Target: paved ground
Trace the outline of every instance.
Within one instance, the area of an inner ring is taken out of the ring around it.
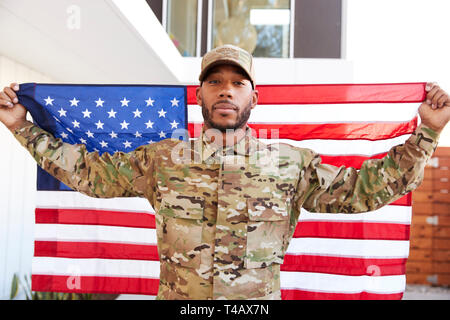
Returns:
[[[438,287],[434,287],[423,285],[407,285],[406,290],[403,297],[403,300],[450,300],[450,288]],[[120,295],[116,300],[152,300],[155,298],[150,296],[134,295]]]
[[[403,300],[450,300],[450,288],[440,287],[434,287],[423,285],[407,285],[403,298]]]

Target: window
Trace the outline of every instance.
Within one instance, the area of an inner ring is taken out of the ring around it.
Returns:
[[[271,1],[259,0],[250,0],[246,1],[234,0],[221,0],[214,1],[213,16],[214,17],[212,35],[212,48],[225,44],[233,44],[245,49],[256,57],[269,57],[286,58],[290,56],[290,23],[291,19],[290,10],[290,0]]]
[[[201,57],[209,50],[220,44],[229,43],[237,45],[251,52],[255,57],[290,58],[341,58],[341,34],[342,0],[146,0],[169,34],[182,56]]]
[[[197,22],[198,0],[167,0],[166,5],[167,16],[166,29],[174,44],[182,56],[191,57],[197,55]]]

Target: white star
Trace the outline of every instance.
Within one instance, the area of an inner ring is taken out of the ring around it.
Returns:
[[[104,148],[108,147],[108,143],[102,140],[100,143],[100,145]]]
[[[85,139],[81,138],[79,139],[82,144],[86,144],[87,142]]]
[[[159,112],[158,110],[159,116],[160,117],[165,117],[165,114],[168,112],[165,112],[162,108]]]
[[[153,142],[155,141],[151,140],[147,142],[149,143],[147,144],[150,144],[155,143]]]
[[[154,125],[153,121],[152,123],[150,119],[147,123],[145,123],[147,127],[147,130],[149,128],[153,128],[153,123]]]
[[[109,116],[109,118],[115,118],[115,116],[117,112],[115,112],[112,108],[111,111],[108,112]]]
[[[61,132],[61,137],[65,139],[69,138],[68,137],[68,135],[67,134],[63,132],[62,134]]]
[[[74,127],[75,128],[79,128],[80,127],[80,123],[76,120],[75,119],[72,123]]]
[[[86,118],[90,118],[90,116],[91,112],[87,109],[86,110],[81,113],[83,113],[83,117]]]
[[[103,103],[106,102],[100,98],[97,98],[99,99],[95,101],[96,103],[96,107],[103,107]]]
[[[137,131],[136,132],[135,134],[134,134],[136,138],[141,138],[142,136],[142,134]]]
[[[124,120],[121,124],[120,122],[121,128],[122,129],[128,129],[128,125],[131,123],[128,123]]]
[[[178,126],[179,122],[178,124],[175,120],[171,123],[170,123],[172,127],[171,128],[171,129],[178,128]]]
[[[54,99],[53,99],[49,96],[45,99],[44,99],[46,103],[46,105],[52,105],[53,107],[53,103]]]
[[[102,123],[99,119],[97,123],[94,124],[97,126],[97,129],[103,129],[103,127],[104,123]]]
[[[153,104],[155,100],[152,100],[150,96],[148,100],[145,100],[147,104],[147,106],[153,106]]]
[[[123,107],[124,106],[128,106],[128,104],[130,101],[131,100],[127,100],[125,96],[123,99],[123,100],[120,101]]]
[[[108,135],[110,135],[112,139],[117,138],[118,137],[116,133],[113,131]]]
[[[130,148],[131,146],[131,142],[130,142],[127,141],[123,143],[124,147],[126,148]]]
[[[74,97],[71,101],[70,99],[71,106],[78,106],[78,103],[81,102]]]
[[[178,100],[174,97],[172,101],[171,99],[172,106],[178,106],[179,100]]]
[[[166,135],[162,130],[159,134],[160,138],[165,138],[166,136]]]
[[[70,128],[66,128],[66,130],[73,134],[73,132]]]
[[[137,110],[133,112],[134,114],[134,118],[139,117],[140,119],[141,115],[142,112],[137,109],[135,109]]]
[[[62,122],[55,116],[52,117],[58,122]]]
[[[60,117],[66,116],[66,112],[68,112],[62,108],[59,110],[58,111],[59,115],[60,113]]]
[[[94,134],[90,132],[90,131],[89,129],[86,133],[86,135],[90,138],[94,138]]]

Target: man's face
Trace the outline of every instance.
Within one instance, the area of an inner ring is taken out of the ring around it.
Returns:
[[[219,65],[211,70],[205,78],[201,86],[197,90],[197,102],[202,108],[202,112],[204,119],[205,129],[215,128],[224,132],[228,129],[236,129],[245,127],[251,111],[256,106],[258,99],[258,92],[252,88],[252,85],[248,77],[241,68],[231,65]]]

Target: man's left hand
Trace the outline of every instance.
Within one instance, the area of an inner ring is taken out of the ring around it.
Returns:
[[[450,96],[442,89],[435,83],[427,83],[425,89],[427,92],[426,98],[419,108],[419,114],[421,118],[422,123],[428,127],[439,133],[443,130],[445,126],[450,119]]]

